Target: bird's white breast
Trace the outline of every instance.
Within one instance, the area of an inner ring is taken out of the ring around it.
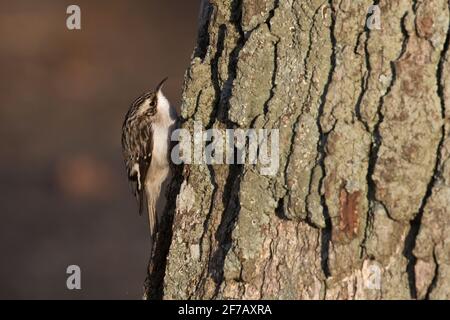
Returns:
[[[153,127],[153,145],[152,158],[153,156],[152,162],[154,161],[161,165],[168,163],[168,151],[169,147],[168,146],[170,137],[169,136],[169,128],[156,124]]]
[[[158,94],[158,106],[157,115],[154,122],[152,126],[153,130],[153,139],[152,162],[155,161],[157,165],[162,166],[168,165],[169,157],[169,148],[170,140],[173,129],[175,123],[175,119],[173,117],[173,111],[168,101],[160,91]]]

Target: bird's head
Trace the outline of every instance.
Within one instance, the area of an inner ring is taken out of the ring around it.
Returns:
[[[154,115],[160,111],[164,111],[169,109],[169,103],[167,99],[164,95],[162,91],[163,86],[167,78],[165,78],[158,84],[155,90],[150,92],[146,93],[134,101],[133,105],[137,108],[137,113],[140,115]]]

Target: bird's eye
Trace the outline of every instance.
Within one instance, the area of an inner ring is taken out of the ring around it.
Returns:
[[[156,103],[155,100],[153,100],[150,102],[150,106],[152,107],[155,107]]]

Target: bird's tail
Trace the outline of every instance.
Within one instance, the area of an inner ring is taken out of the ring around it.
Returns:
[[[159,186],[155,185],[150,185],[147,194],[147,202],[148,216],[150,235],[150,252],[153,252],[154,243],[156,242],[156,237],[158,222],[157,204],[159,193]]]
[[[165,194],[170,178],[170,174],[168,177],[166,174],[166,178],[161,182],[157,180],[146,184],[146,195],[148,214],[150,234],[151,250],[153,256],[154,246],[158,232],[160,227],[159,225],[163,218],[162,216],[164,212],[166,204],[166,198]]]

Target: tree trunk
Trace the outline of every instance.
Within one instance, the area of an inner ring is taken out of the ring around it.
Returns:
[[[366,20],[370,17],[369,8],[378,2],[362,0],[212,0],[202,3],[198,43],[185,79],[182,110],[183,128],[193,131],[194,121],[201,121],[204,129],[249,128],[279,129],[280,153],[278,174],[271,176],[261,175],[257,165],[186,165],[176,193],[171,195],[173,220],[166,256],[159,294],[166,299],[408,299],[415,298],[450,299],[450,81],[448,53],[449,39],[449,4],[447,0],[380,0],[381,30],[366,28]]]

